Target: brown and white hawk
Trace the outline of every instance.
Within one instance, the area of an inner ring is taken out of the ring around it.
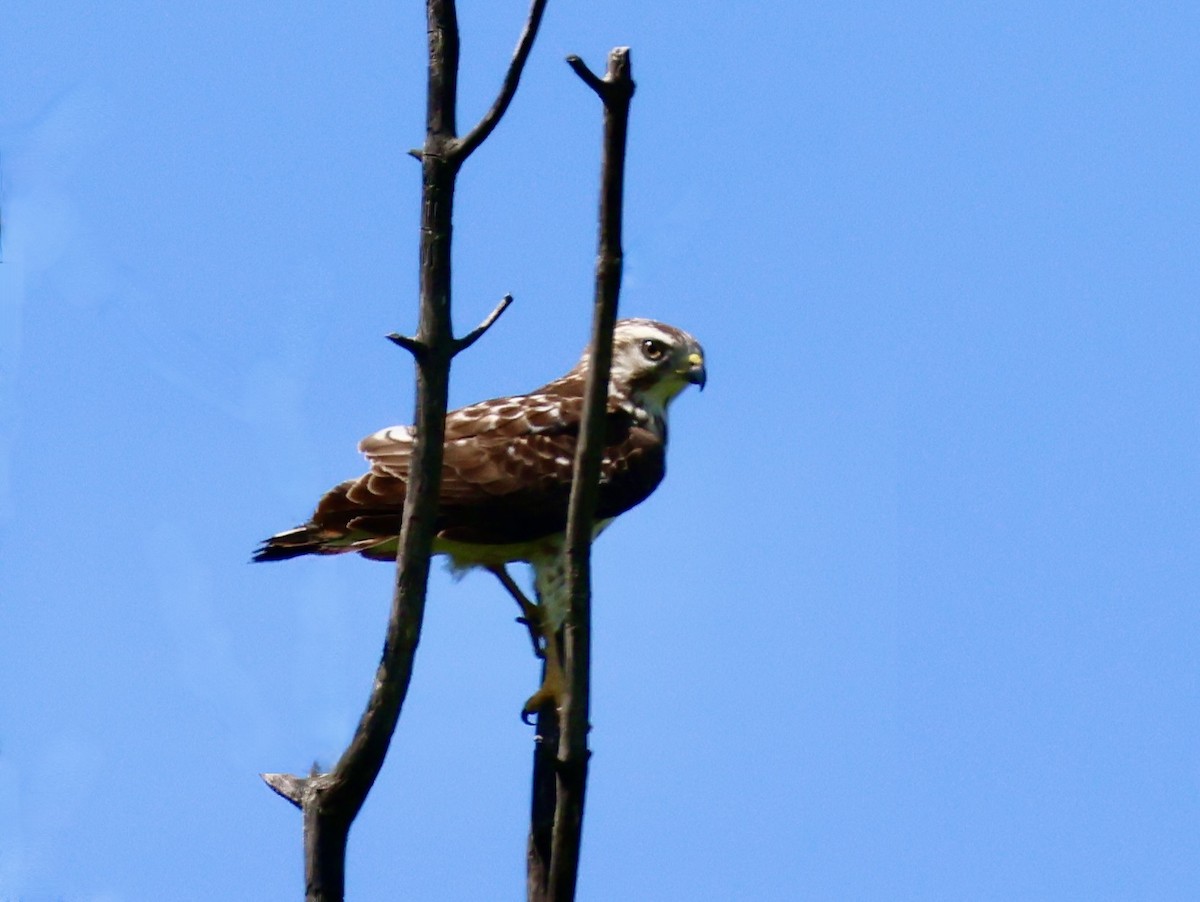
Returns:
[[[455,571],[483,566],[497,575],[522,606],[527,622],[543,637],[549,684],[558,678],[553,637],[565,618],[567,604],[562,555],[576,444],[579,435],[589,355],[587,351],[567,374],[528,394],[479,402],[448,413],[446,420],[444,459],[433,553],[447,554]],[[688,384],[705,385],[706,373],[703,350],[691,334],[649,319],[623,319],[616,323],[607,410],[607,428],[595,525],[596,535],[616,517],[647,498],[664,477],[668,405]],[[366,437],[358,446],[371,465],[368,473],[335,486],[321,498],[310,521],[268,538],[254,554],[254,561],[277,561],[303,555],[357,552],[367,558],[394,561],[414,439],[411,426],[392,426]],[[532,606],[508,576],[504,565],[519,561],[531,563],[541,606]],[[556,691],[552,685],[529,701],[527,712]]]

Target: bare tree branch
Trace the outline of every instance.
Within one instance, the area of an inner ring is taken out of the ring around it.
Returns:
[[[268,786],[278,794],[298,807],[302,807],[302,798],[304,786],[307,779],[288,774],[276,773],[264,773],[259,775]]]
[[[498,319],[513,302],[512,294],[507,294],[479,326],[463,337],[455,340],[453,350],[455,356],[472,346]]]
[[[557,787],[557,757],[560,738],[558,712],[549,706],[543,706],[538,711],[535,730],[530,815],[530,827],[527,841],[526,858],[527,883],[526,888],[527,902],[547,902],[549,898],[549,881]]]
[[[471,347],[479,338],[483,336],[513,302],[512,295],[505,295],[499,303],[480,325],[466,335],[453,341],[452,356],[456,356]],[[398,333],[390,333],[385,338],[408,351],[419,360],[427,354],[429,349],[423,342],[418,339]]]
[[[422,205],[420,239],[420,320],[416,338],[396,334],[388,337],[414,355],[416,366],[415,437],[397,552],[397,572],[382,654],[370,697],[350,744],[328,774],[315,771],[307,777],[278,774],[262,775],[268,786],[303,810],[306,886],[308,902],[340,902],[344,897],[345,855],[349,829],[381,769],[408,690],[423,619],[441,476],[451,359],[486,331],[512,300],[507,297],[481,326],[460,343],[454,339],[451,322],[451,241],[455,180],[465,153],[459,153],[455,127],[459,41],[455,0],[427,0],[428,76],[425,145],[419,156],[422,164]],[[536,34],[537,20],[522,35],[521,65]],[[510,70],[513,86],[493,119],[498,120],[517,85]],[[489,134],[494,122],[474,140],[473,150]],[[539,21],[544,0],[535,4]]]
[[[515,50],[499,94],[491,107],[476,126],[458,142],[454,152],[456,159],[461,163],[489,136],[505,113],[516,92],[522,72],[537,34],[546,5],[548,0],[533,0],[525,25]]]
[[[385,336],[388,340],[411,353],[417,360],[421,360],[429,350],[423,343],[416,339],[399,333],[392,333]]]
[[[623,265],[622,232],[624,170],[629,110],[634,88],[628,47],[611,50],[605,79],[597,79],[577,56],[568,62],[604,103],[604,134],[598,242],[590,364],[585,391],[583,421],[575,458],[565,548],[569,606],[563,633],[566,686],[559,714],[560,734],[556,766],[557,790],[550,859],[549,898],[558,902],[575,899],[589,758],[588,737],[589,732],[591,627],[590,554],[597,501],[613,340]]]
[[[579,55],[570,55],[565,58],[567,63],[586,84],[603,99],[606,88],[604,80],[594,74]]]

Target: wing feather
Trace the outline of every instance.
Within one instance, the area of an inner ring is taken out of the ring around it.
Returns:
[[[531,541],[564,530],[582,403],[581,391],[541,391],[529,395],[485,401],[451,412],[447,417],[438,531],[443,538],[486,544],[505,544]],[[393,425],[362,440],[359,447],[370,463],[370,470],[360,478],[341,484],[321,499],[313,518],[313,525],[325,533],[393,536],[398,532],[414,440],[412,428]],[[661,480],[664,467],[664,441],[620,410],[610,409],[598,517],[613,517],[645,499]]]

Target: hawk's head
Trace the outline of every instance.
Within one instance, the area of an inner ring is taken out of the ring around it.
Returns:
[[[693,336],[670,325],[643,318],[620,319],[615,326],[610,386],[610,393],[632,403],[652,417],[661,418],[670,402],[689,384],[695,384],[703,388],[706,381],[706,370],[703,349]],[[586,351],[575,369],[583,373],[590,359]]]

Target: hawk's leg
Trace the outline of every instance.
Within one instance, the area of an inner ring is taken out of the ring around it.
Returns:
[[[542,682],[538,689],[524,704],[521,715],[522,720],[528,725],[533,725],[532,717],[548,704],[556,711],[560,707],[565,685],[565,676],[563,671],[557,638],[547,618],[539,623],[545,644],[543,651],[544,665]]]
[[[539,627],[541,616],[540,608],[530,600],[510,576],[505,566],[501,564],[487,568],[501,583],[521,608],[522,615],[517,620],[528,629],[535,656],[544,658],[545,654],[539,640],[542,633]]]
[[[542,685],[526,702],[522,710],[522,719],[530,724],[530,717],[548,703],[552,703],[557,709],[565,683],[555,630],[549,614],[544,607],[531,602],[502,565],[487,568],[501,583],[521,608],[522,616],[517,620],[525,624],[529,632],[535,655],[545,661]]]

